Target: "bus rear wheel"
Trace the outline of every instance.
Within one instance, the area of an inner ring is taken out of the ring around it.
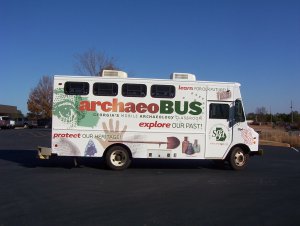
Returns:
[[[105,157],[106,163],[109,168],[115,170],[122,170],[127,169],[131,162],[131,158],[129,154],[128,150],[121,146],[113,146],[108,149],[108,150]]]
[[[244,170],[242,169],[246,168],[249,158],[249,156],[243,149],[239,147],[235,147],[231,152],[229,158],[229,163],[232,169],[237,170]]]

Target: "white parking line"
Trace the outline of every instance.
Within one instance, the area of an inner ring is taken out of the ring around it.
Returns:
[[[299,152],[299,150],[293,147],[290,147],[297,152]]]

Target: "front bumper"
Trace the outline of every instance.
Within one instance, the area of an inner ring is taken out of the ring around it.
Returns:
[[[51,148],[38,146],[37,150],[38,152],[38,158],[43,159],[49,159],[49,158],[52,154],[52,150]]]

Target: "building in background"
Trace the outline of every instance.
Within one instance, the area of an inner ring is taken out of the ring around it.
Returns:
[[[15,119],[23,116],[22,115],[22,114],[20,110],[18,110],[16,106],[4,105],[0,104],[0,115],[4,116],[8,116],[13,119]]]

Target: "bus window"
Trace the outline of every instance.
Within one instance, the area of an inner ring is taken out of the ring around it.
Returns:
[[[234,112],[235,122],[243,122],[245,121],[245,117],[243,107],[241,100],[236,99],[238,100],[235,101],[235,105]]]
[[[64,93],[67,95],[88,95],[89,91],[89,83],[87,82],[66,82],[64,86]]]
[[[118,93],[118,84],[114,83],[94,83],[93,88],[93,94],[96,96],[116,96]]]
[[[229,119],[229,105],[227,104],[211,103],[209,107],[209,118],[212,119]]]
[[[125,97],[145,97],[147,93],[147,86],[144,84],[123,84],[122,87],[122,95]]]
[[[156,98],[174,98],[175,96],[175,87],[172,85],[152,85],[151,88],[151,97]]]

